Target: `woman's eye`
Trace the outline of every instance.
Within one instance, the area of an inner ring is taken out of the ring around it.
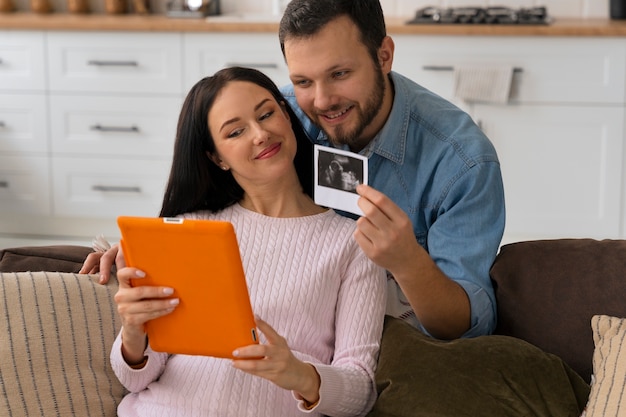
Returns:
[[[265,113],[260,116],[259,120],[264,120],[268,118],[273,115],[274,111],[270,111]]]
[[[237,129],[231,132],[227,135],[227,138],[232,138],[240,136],[243,131],[243,129]]]

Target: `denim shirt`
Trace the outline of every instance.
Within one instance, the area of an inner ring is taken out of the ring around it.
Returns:
[[[496,300],[489,274],[503,235],[505,220],[504,192],[499,163],[495,149],[489,140],[467,114],[452,104],[407,78],[393,72],[389,74],[395,91],[392,110],[383,128],[361,153],[368,158],[369,185],[385,194],[407,213],[411,220],[415,236],[444,274],[463,287],[471,302],[471,327],[463,336],[470,337],[492,333],[496,323]],[[428,333],[415,316],[400,289],[389,290],[390,297],[396,294],[395,300],[388,299],[388,313],[404,319],[423,331]],[[283,87],[283,93],[315,143],[331,147],[325,134],[312,124],[297,104],[292,86]]]

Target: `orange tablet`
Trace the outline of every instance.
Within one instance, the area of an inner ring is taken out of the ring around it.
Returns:
[[[121,244],[126,264],[140,269],[146,273],[146,278],[132,280],[131,285],[145,285],[168,286],[175,290],[173,297],[180,298],[180,303],[172,313],[145,323],[151,349],[162,352],[232,358],[232,352],[237,348],[258,342],[255,323],[235,232],[231,223],[225,221],[195,220],[176,218],[121,217],[117,220],[122,237]]]

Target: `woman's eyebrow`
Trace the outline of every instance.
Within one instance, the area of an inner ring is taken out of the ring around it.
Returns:
[[[235,122],[241,119],[239,117],[235,117],[224,122],[220,128],[219,131],[221,132],[224,128],[227,125]],[[262,100],[254,107],[255,112],[267,102],[271,100],[268,98],[266,98]]]

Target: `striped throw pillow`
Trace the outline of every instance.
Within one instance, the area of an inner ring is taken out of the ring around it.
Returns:
[[[110,349],[121,325],[113,300],[118,284],[113,277],[108,285],[97,284],[97,275],[49,272],[0,273],[0,415],[9,417],[28,416],[115,416],[117,406],[126,392],[114,375],[109,363]]]
[[[600,417],[624,415],[626,411],[626,318],[620,318],[604,315],[597,315],[592,317],[591,323],[595,347],[593,357],[593,374],[589,399],[583,417]]]

